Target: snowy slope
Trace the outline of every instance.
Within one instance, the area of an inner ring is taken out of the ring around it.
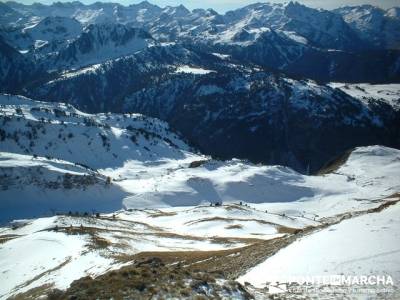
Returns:
[[[286,282],[291,277],[333,275],[357,276],[380,275],[390,275],[397,284],[400,279],[400,249],[398,244],[400,229],[400,223],[398,217],[400,210],[400,204],[399,203],[379,213],[373,213],[347,220],[300,239],[254,268],[237,280],[241,282],[248,282],[257,287],[264,287],[267,282]]]
[[[355,149],[346,163],[334,173],[318,176],[308,176],[300,174],[288,168],[277,166],[258,166],[235,160],[228,162],[222,162],[210,161],[197,168],[188,168],[188,164],[171,163],[170,167],[166,170],[161,166],[153,166],[137,164],[127,164],[122,168],[111,170],[106,170],[104,174],[116,178],[126,178],[119,184],[126,190],[136,195],[126,197],[123,202],[125,206],[129,208],[181,206],[187,206],[219,202],[230,203],[246,202],[259,209],[265,211],[296,216],[305,216],[318,219],[338,214],[357,208],[369,208],[377,205],[372,200],[380,199],[400,191],[400,163],[400,150],[376,146]],[[136,170],[137,177],[132,179],[132,169]]]
[[[340,218],[340,214],[374,208],[388,201],[384,198],[400,191],[400,151],[382,146],[359,147],[331,173],[317,176],[305,176],[285,167],[255,165],[241,160],[217,161],[195,153],[161,121],[136,114],[85,114],[66,104],[39,102],[19,96],[1,95],[0,100],[1,123],[0,138],[0,207],[2,221],[24,217],[62,213],[52,217],[15,221],[0,229],[0,282],[0,300],[36,288],[45,289],[51,287],[65,289],[75,280],[87,275],[96,276],[112,269],[121,267],[136,254],[145,251],[222,251],[250,246],[255,242],[290,237],[293,233]],[[392,219],[399,213],[396,205],[396,210],[376,220],[362,217],[335,225],[336,231],[325,229],[298,242],[308,244],[298,248],[296,243],[281,251],[294,247],[303,251],[331,242],[343,243],[360,239],[362,235],[356,235],[354,228],[381,242],[370,248],[363,267],[365,271],[380,271],[388,264],[380,258],[389,258],[388,263],[397,263],[397,256],[386,229],[392,233],[398,224]],[[325,265],[330,271],[341,262],[340,272],[351,270],[358,262],[350,262],[332,251],[330,265]],[[249,280],[256,285],[264,264],[249,272]],[[350,253],[349,260],[354,258],[366,240],[360,240]],[[369,232],[364,224],[371,224],[378,233]],[[293,273],[302,271],[305,264],[298,264]],[[323,268],[323,264],[315,254],[312,258]],[[28,247],[33,255],[23,255]],[[384,256],[369,257],[388,252],[393,251]],[[103,212],[93,217],[92,212]],[[209,205],[218,202],[223,206]],[[334,249],[334,244],[328,245],[329,249]]]
[[[269,240],[284,235],[286,229],[300,229],[309,226],[319,225],[319,222],[305,217],[297,216],[292,216],[288,217],[255,209],[254,207],[236,204],[227,204],[220,207],[205,205],[193,207],[177,207],[160,209],[135,210],[128,212],[123,212],[118,214],[118,218],[125,220],[137,221],[150,224],[183,235],[202,237],[226,237],[255,238]]]
[[[0,246],[0,279],[2,283],[0,287],[0,299],[6,299],[10,296],[47,284],[57,288],[64,289],[70,286],[71,282],[84,276],[95,276],[124,265],[127,261],[125,257],[144,251],[213,251],[239,247],[246,244],[239,239],[228,239],[218,240],[202,235],[182,235],[167,227],[154,226],[153,221],[159,211],[136,211],[131,213],[127,212],[116,213],[116,219],[106,215],[97,218],[79,216],[58,216],[33,220],[25,220],[13,223],[11,227],[0,228],[0,238],[11,239]],[[250,230],[235,235],[236,237],[245,236]],[[32,251],[32,255],[23,255],[28,248]],[[225,236],[221,233],[214,236]]]
[[[60,67],[76,68],[93,64],[135,53],[153,44],[153,38],[144,30],[120,24],[106,23],[87,26],[79,36],[56,54],[55,59],[55,64]]]
[[[181,139],[171,132],[165,123],[138,115],[123,115],[105,114],[91,115],[80,112],[70,105],[51,103],[36,102],[23,97],[4,95],[0,99],[2,128],[0,132],[0,151],[60,159],[92,168],[109,177],[121,187],[127,195],[121,198],[119,203],[128,208],[192,206],[219,202],[228,203],[248,202],[264,210],[301,216],[305,208],[311,217],[326,216],[347,211],[355,207],[370,207],[374,205],[370,200],[379,199],[399,191],[399,150],[377,146],[359,148],[351,154],[346,163],[337,172],[321,176],[308,176],[300,174],[288,168],[277,166],[259,166],[238,160],[224,162],[211,160],[207,157],[189,152],[189,148]],[[201,162],[197,168],[189,167],[193,161]]]
[[[2,276],[2,284],[0,290],[0,299],[6,299],[11,294],[21,292],[33,286],[40,286],[47,283],[55,284],[55,286],[66,289],[73,280],[83,276],[100,274],[112,268],[113,261],[100,255],[98,251],[87,252],[87,245],[90,240],[89,236],[71,235],[49,231],[45,228],[54,227],[54,218],[48,219],[39,219],[26,228],[25,235],[18,239],[9,241],[6,246],[0,248],[0,267],[3,271]],[[30,255],[25,255],[26,249],[30,249]],[[12,233],[20,234],[18,230]],[[116,268],[120,265],[115,264],[113,267]],[[29,283],[33,278],[33,284]]]
[[[330,83],[329,85],[334,88],[337,88],[353,97],[361,100],[367,103],[375,103],[380,101],[384,102],[398,110],[400,109],[400,85],[398,84],[374,85],[366,83],[364,84],[357,84],[335,83]]]
[[[335,12],[343,16],[343,18],[358,34],[361,38],[371,43],[377,47],[381,47],[391,49],[399,49],[400,45],[400,18],[397,12],[399,8],[394,8],[386,10],[370,5],[363,5],[359,6],[347,6],[335,10]]]
[[[122,208],[121,200],[125,194],[120,187],[109,182],[105,176],[84,167],[60,160],[16,154],[0,152],[0,222],[21,218],[51,215],[57,212],[77,211],[82,212],[100,211],[111,212]]]
[[[21,36],[27,36],[31,41],[29,47],[32,48],[36,51],[43,53],[49,53],[57,51],[66,46],[69,41],[79,36],[82,31],[82,25],[77,20],[63,17],[47,17],[36,24],[23,28],[21,32]],[[24,48],[23,45],[19,45],[21,50],[30,49],[28,48]]]
[[[376,199],[378,200],[396,193],[400,190],[399,177],[400,179],[399,166],[399,160],[400,150],[377,146],[370,146],[357,148],[351,153],[347,160],[340,168],[333,172],[328,174],[316,176],[303,176],[304,182],[301,184],[303,188],[307,187],[312,189],[315,194],[310,197],[300,198],[299,201],[283,203],[267,203],[255,205],[260,209],[267,209],[274,212],[298,215],[305,213],[317,219],[343,213],[347,211],[362,209],[368,209],[377,205]]]
[[[138,114],[127,114],[123,115],[111,114],[104,114],[92,115],[80,112],[70,105],[59,103],[48,103],[35,101],[21,96],[0,95],[0,118],[2,123],[1,132],[0,150],[6,152],[53,157],[75,163],[80,163],[95,169],[110,167],[122,166],[125,161],[130,160],[150,161],[165,158],[182,158],[186,156],[186,151],[190,149],[178,136],[170,131],[168,125],[161,121]]]
[[[170,131],[168,125],[163,122],[136,114],[119,115],[109,114],[91,115],[83,113],[68,105],[63,104],[38,102],[20,96],[0,95],[0,151],[1,155],[0,172],[0,194],[1,222],[19,218],[50,215],[56,212],[78,211],[83,212],[97,211],[108,212],[118,210],[123,207],[122,199],[129,194],[119,186],[111,183],[114,178],[108,178],[95,170],[97,169],[122,167],[131,160],[144,165],[163,164],[163,161],[185,159],[195,155],[188,152],[189,148],[178,136]]]
[[[2,95],[0,99],[1,110],[0,151],[24,155],[23,160],[32,171],[44,166],[29,165],[33,156],[47,157],[46,165],[51,163],[51,157],[94,169],[113,180],[125,194],[120,194],[116,206],[129,208],[193,206],[212,203],[237,203],[241,201],[252,204],[261,210],[297,216],[303,216],[305,210],[308,217],[316,218],[344,212],[355,207],[371,207],[375,204],[369,201],[384,197],[397,192],[400,188],[397,180],[400,176],[399,150],[377,146],[359,148],[351,154],[345,165],[334,173],[321,176],[308,176],[300,174],[288,168],[277,166],[260,166],[237,160],[223,162],[211,160],[207,157],[190,152],[188,146],[161,121],[134,114],[119,115],[111,114],[92,115],[83,113],[68,105],[63,104],[38,102],[19,96]],[[37,195],[26,193],[26,201],[37,201]],[[18,197],[15,193],[3,191],[4,195]],[[7,157],[10,165],[17,158]],[[20,172],[17,165],[14,172]],[[69,197],[60,196],[62,200]]]
[[[74,280],[87,275],[95,276],[123,265],[127,256],[144,251],[191,251],[195,250],[212,251],[243,247],[254,239],[269,239],[281,237],[294,229],[320,225],[320,221],[313,220],[316,216],[311,212],[321,211],[317,201],[295,201],[301,211],[301,216],[295,211],[259,210],[256,205],[224,205],[220,207],[201,206],[193,207],[173,207],[166,209],[143,209],[118,211],[112,214],[98,217],[62,216],[14,222],[11,227],[0,228],[0,238],[5,240],[4,246],[0,248],[0,278],[4,283],[0,289],[0,298],[5,298],[48,283],[64,290]],[[278,264],[282,266],[282,260],[292,263],[284,274],[297,274],[305,269],[304,259],[293,261],[290,253],[282,258],[286,251],[299,251],[303,257],[308,257],[316,262],[313,269],[308,269],[310,274],[324,270],[345,272],[354,270],[354,266],[362,266],[364,271],[381,271],[387,267],[389,271],[399,272],[396,268],[398,259],[392,232],[398,232],[398,206],[379,214],[368,215],[349,220],[306,237],[282,250],[278,254],[252,270],[240,281],[249,281],[257,286],[260,281],[269,279],[263,266],[275,257],[280,258]],[[381,187],[378,181],[388,179],[381,177],[371,181],[375,176],[384,174],[394,178],[386,184],[393,187],[387,193],[400,190],[396,184],[398,177],[398,165],[393,163],[393,159],[398,162],[398,154],[393,150],[380,147],[358,149],[350,160],[336,172],[356,176],[362,181],[367,178],[369,186]],[[324,216],[374,207],[383,202],[353,201],[343,194],[340,196],[343,210],[329,210]],[[364,253],[366,242],[368,246],[368,255],[361,260],[348,261],[347,258],[355,259],[360,251]],[[32,256],[21,256],[21,250],[26,248],[37,249]],[[271,276],[282,274],[282,269],[269,266]],[[277,180],[295,183],[295,177],[289,178],[282,174]],[[338,245],[346,245],[347,252],[339,256]],[[367,166],[370,161],[374,161],[374,174],[369,174],[371,165]],[[326,252],[328,256],[321,257],[319,250]],[[371,239],[380,240],[371,247]],[[141,170],[136,175],[145,176]],[[286,203],[274,203],[283,207]],[[48,251],[39,251],[45,247]],[[328,264],[325,257],[329,257]]]

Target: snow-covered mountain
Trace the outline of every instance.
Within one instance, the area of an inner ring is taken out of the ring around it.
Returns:
[[[327,159],[355,146],[377,144],[398,147],[398,110],[390,103],[378,100],[373,105],[325,85],[331,82],[343,82],[356,84],[373,83],[398,83],[400,79],[400,51],[376,45],[363,35],[337,11],[312,9],[298,3],[276,4],[253,4],[222,15],[212,10],[197,9],[190,11],[183,6],[161,8],[145,2],[129,6],[109,3],[97,3],[89,5],[74,2],[49,5],[27,5],[8,3],[9,8],[32,19],[28,25],[3,29],[5,52],[13,52],[12,58],[2,53],[3,92],[12,92],[44,101],[67,102],[86,112],[139,112],[163,119],[184,133],[205,152],[225,158],[240,157],[259,162],[288,165],[302,172],[318,170]],[[35,41],[36,47],[26,52],[11,39],[16,31]],[[68,38],[59,40],[63,33],[48,31],[59,23]],[[316,151],[309,151],[301,146],[301,140],[313,145]],[[321,132],[321,127],[332,133],[331,143]],[[384,14],[394,20],[397,15],[394,9]],[[94,10],[103,16],[101,21],[91,17]],[[244,139],[249,146],[231,147]],[[77,16],[79,10],[80,15],[89,14],[85,22]],[[265,118],[270,121],[259,127],[255,126]],[[17,74],[12,73],[18,69],[28,70]],[[348,132],[348,136],[339,136],[339,132]],[[261,140],[264,147],[254,146]],[[19,67],[22,61],[30,67]]]
[[[358,38],[341,16],[329,11],[312,9],[300,4],[296,2],[290,2],[286,4],[269,4],[259,3],[247,6],[238,10],[227,12],[223,19],[226,21],[226,26],[216,40],[218,42],[226,43],[230,41],[239,34],[245,31],[254,37],[265,31],[272,29],[282,33],[282,34],[299,43],[321,48],[343,50],[353,50],[362,46],[357,40]]]
[[[137,52],[150,46],[153,42],[151,35],[141,29],[132,28],[119,24],[106,23],[108,24],[90,25],[84,29],[83,33],[66,47],[58,52],[55,58],[55,64],[63,68],[80,67],[102,62],[111,59],[116,58]]]
[[[91,115],[80,112],[70,105],[66,104],[38,102],[24,97],[7,95],[1,95],[0,101],[1,107],[1,151],[15,153],[45,157],[50,157],[84,165],[94,169],[106,168],[112,166],[122,166],[126,160],[135,159],[152,160],[152,156],[158,159],[162,157],[169,158],[182,157],[189,148],[177,135],[170,132],[168,125],[164,122],[137,114],[127,114],[121,115],[107,114]]]
[[[29,35],[34,42],[35,48],[40,48],[46,45],[50,46],[58,42],[67,42],[72,39],[78,36],[82,31],[82,26],[79,22],[72,18],[58,17],[46,17],[38,23],[33,26],[25,27],[21,33]],[[56,49],[52,50],[55,51]]]
[[[283,4],[254,4],[221,15],[212,10],[197,9],[190,11],[183,6],[161,8],[146,2],[125,6],[113,3],[95,3],[87,6],[80,2],[26,5],[13,2],[8,2],[3,5],[4,10],[13,11],[23,16],[16,25],[3,28],[1,34],[12,47],[23,51],[28,56],[53,53],[50,57],[40,57],[48,69],[83,66],[78,60],[87,60],[88,64],[115,58],[140,50],[153,43],[152,37],[159,42],[175,42],[211,53],[221,52],[245,63],[255,63],[264,67],[278,69],[293,75],[324,81],[369,82],[391,82],[399,80],[399,53],[396,45],[398,20],[395,8],[386,12],[374,7],[358,7],[332,11],[312,9],[295,2]],[[362,14],[352,10],[368,10],[366,19],[371,19],[368,14],[379,15],[378,21],[362,21]],[[129,44],[125,32],[129,32],[140,27],[140,33]],[[71,41],[62,43],[59,38],[63,34]],[[79,36],[80,28],[78,21],[86,28],[83,34]],[[366,72],[364,67],[377,69],[374,73]],[[46,26],[58,28],[57,32],[50,32]],[[107,35],[118,36],[117,41]],[[54,63],[54,57],[58,58],[59,62]],[[389,41],[376,43],[381,39]],[[33,30],[35,34],[29,34]]]
[[[241,63],[229,56],[219,53],[210,53],[186,48],[178,44],[162,44],[146,48],[138,53],[75,70],[65,71],[31,85],[25,94],[43,101],[66,101],[85,111],[92,112],[138,112],[165,120],[182,132],[195,144],[206,153],[225,158],[246,158],[256,162],[287,165],[302,172],[318,170],[326,161],[348,149],[359,145],[378,144],[397,147],[398,139],[397,125],[399,121],[398,100],[395,93],[389,102],[385,100],[386,90],[382,89],[382,96],[376,94],[370,102],[338,89],[308,80],[291,79],[287,75],[263,70],[257,66]],[[321,133],[321,128],[330,132],[330,136]],[[311,148],[303,146],[305,142],[316,146]],[[366,85],[367,90],[380,87]],[[398,87],[393,85],[392,90]]]
[[[335,12],[343,16],[344,21],[350,25],[364,41],[368,41],[378,48],[399,49],[400,45],[400,23],[399,8],[393,8],[385,11],[385,10],[369,5],[363,5],[361,6],[345,7],[335,10]]]
[[[23,55],[14,48],[8,44],[4,38],[0,34],[0,85],[2,91],[14,92],[21,91],[24,85],[29,82],[34,78],[38,78],[42,77],[45,73],[41,71],[39,67],[33,63],[33,61]]]
[[[283,4],[276,4],[258,3],[234,10],[221,15],[211,9],[207,10],[199,9],[190,11],[182,5],[175,7],[160,8],[145,1],[140,3],[126,6],[115,3],[97,3],[86,5],[79,2],[63,3],[55,3],[51,5],[25,5],[13,2],[8,2],[2,6],[4,10],[11,13],[40,18],[52,17],[56,16],[74,18],[86,25],[95,23],[114,22],[148,28],[156,37],[172,40],[179,38],[187,38],[213,40],[226,40],[226,36],[235,35],[243,29],[256,32],[264,31],[268,28],[281,31],[285,34],[298,41],[300,40],[318,47],[346,50],[354,50],[366,45],[371,42],[368,38],[365,45],[359,42],[360,37],[364,38],[363,34],[358,35],[360,28],[354,25],[355,18],[361,18],[358,12],[352,12],[356,17],[346,16],[345,11],[352,8],[344,8],[343,10],[331,11],[312,9],[295,2],[290,2]],[[377,13],[385,17],[395,19],[397,15],[394,9]],[[373,7],[360,6],[355,9],[359,9],[380,10]]]
[[[71,40],[77,38],[82,31],[82,25],[76,20],[72,18],[61,17],[55,16],[57,17],[47,17],[37,22],[16,28],[5,28],[2,33],[5,40],[19,51],[36,60],[38,55],[44,55],[56,52],[65,47],[66,47]]]
[[[71,39],[77,36],[81,33],[82,29],[82,25],[77,21],[71,18],[61,17],[47,17],[38,23],[33,26],[24,28],[24,33],[31,35],[34,40],[41,40],[50,42],[54,40],[63,39]]]
[[[92,4],[86,5],[77,1],[64,3],[60,2],[54,3],[50,5],[45,5],[37,3],[30,5],[25,5],[21,3],[9,1],[5,3],[4,7],[25,16],[33,18],[33,16],[40,18],[44,18],[50,16],[58,16],[71,18],[75,18],[84,25],[107,22],[130,23],[142,24],[147,21],[152,19],[160,14],[162,9],[161,8],[146,1],[137,4],[133,4],[128,6],[124,6],[118,3],[111,3],[97,2]]]
[[[154,88],[147,88],[136,92],[127,97],[124,105],[128,111],[137,111],[166,120],[206,152],[224,158],[240,157],[263,163],[287,165],[302,172],[318,170],[327,160],[352,147],[365,143],[389,143],[396,147],[398,136],[399,112],[398,108],[399,98],[393,95],[393,102],[380,99],[386,97],[383,88],[382,95],[376,96],[371,95],[367,98],[353,97],[340,90],[305,80],[293,80],[262,72],[252,74],[230,71],[228,76],[224,71],[199,75],[174,75],[180,79],[165,81]],[[391,88],[398,89],[398,84]]]
[[[146,1],[126,6],[116,3],[97,2],[88,5],[75,1],[27,5],[15,2],[0,2],[0,201],[0,299],[123,299],[257,299],[276,298],[267,280],[283,280],[278,276],[335,274],[354,275],[355,271],[385,273],[400,281],[398,248],[396,243],[399,227],[396,217],[400,202],[400,83],[399,8],[384,10],[371,6],[343,7],[332,11],[309,8],[296,2],[280,4],[256,3],[222,14],[210,9],[188,10],[184,5],[160,7]],[[316,286],[311,296],[296,287],[296,295],[289,294],[290,299],[323,298],[321,288]],[[383,295],[382,289],[372,299],[398,299],[400,288]],[[344,290],[330,286],[333,300],[346,299]]]
[[[98,172],[97,169],[115,168],[123,167],[126,162],[133,160],[140,162],[152,162],[171,159],[183,159],[190,155],[186,153],[189,148],[176,134],[172,133],[164,122],[136,114],[115,115],[111,114],[90,115],[78,111],[69,105],[38,102],[22,97],[7,95],[0,95],[0,155],[1,217],[2,221],[19,218],[49,214],[53,211],[89,211],[94,210],[111,211],[123,208],[122,200],[127,194],[124,190],[112,183],[112,179]]]
[[[2,17],[0,21],[0,24],[3,28],[3,26],[7,26],[14,23],[22,21],[24,15],[11,8],[11,7],[3,2],[1,2],[0,5],[0,13]]]
[[[69,70],[59,73],[55,73],[50,77],[34,83],[26,93],[33,98],[51,101],[66,101],[85,111],[92,112],[100,112],[104,111],[123,112],[123,100],[128,94],[154,84],[169,74],[175,74],[179,67],[197,64],[209,69],[221,68],[229,64],[215,55],[192,51],[178,44],[168,44],[148,47],[136,53],[76,70]]]

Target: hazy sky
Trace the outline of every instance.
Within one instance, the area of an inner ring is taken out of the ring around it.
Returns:
[[[287,2],[287,0],[271,0],[267,1],[255,0],[149,0],[149,2],[161,6],[171,5],[176,6],[183,3],[188,9],[199,8],[212,8],[220,12],[222,12],[256,2]],[[400,0],[298,0],[298,2],[303,3],[308,6],[330,9],[345,5],[371,4],[385,8],[389,8],[395,6],[400,6]],[[34,2],[38,2],[48,4],[54,2],[53,0],[15,0],[18,2],[29,4]],[[105,1],[102,2],[117,2],[125,5],[135,3],[141,2],[141,0]],[[82,0],[80,1],[86,4],[96,2],[96,0]]]

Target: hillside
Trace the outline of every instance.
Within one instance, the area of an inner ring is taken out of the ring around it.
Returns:
[[[151,160],[163,158],[180,158],[185,157],[185,152],[190,149],[178,136],[170,131],[168,125],[161,121],[138,114],[127,114],[123,115],[109,114],[92,115],[80,112],[70,105],[58,103],[52,103],[38,102],[24,97],[7,95],[0,95],[1,124],[1,144],[0,148],[3,152],[7,152],[55,158],[84,165],[94,169],[99,169],[120,166],[127,160]]]
[[[180,132],[203,152],[223,159],[240,158],[262,163],[286,165],[300,172],[316,172],[328,160],[351,148],[367,145],[379,144],[391,147],[399,147],[398,127],[399,121],[398,99],[395,92],[389,102],[377,94],[368,95],[368,101],[330,84],[326,85],[304,79],[292,79],[286,75],[238,63],[234,59],[215,53],[211,55],[174,44],[152,47],[130,56],[80,69],[61,73],[56,77],[29,89],[30,97],[46,101],[66,101],[87,112],[138,112],[167,121],[174,128]],[[365,85],[365,91],[379,89],[379,85]],[[388,92],[382,85],[385,94],[397,89],[394,83]],[[321,131],[330,133],[321,135]],[[313,145],[312,149],[304,145]]]
[[[0,222],[12,220],[18,218],[34,217],[68,211],[89,212],[97,211],[110,212],[121,209],[124,205],[121,200],[129,194],[113,182],[120,179],[118,176],[112,178],[104,175],[98,170],[122,167],[127,163],[133,161],[147,165],[172,160],[182,160],[198,156],[189,152],[189,147],[175,133],[171,132],[166,123],[137,114],[121,115],[108,114],[90,115],[81,112],[69,105],[38,102],[20,96],[0,95],[0,151],[1,163],[0,168],[1,204]]]
[[[60,160],[12,153],[0,152],[0,194],[2,199],[0,203],[0,219],[2,223],[16,219],[52,215],[57,212],[66,212],[70,211],[83,213],[88,212],[111,212],[121,208],[121,200],[126,193],[119,187],[111,183],[107,177],[79,165]]]
[[[109,2],[82,3],[78,1],[47,4],[41,0],[31,4],[9,1],[0,4],[0,300],[38,299],[45,300],[100,299],[274,300],[337,299],[400,300],[399,206],[400,202],[400,7],[385,9],[371,5],[344,6],[332,10],[309,7],[296,1],[248,4],[222,13],[211,8],[188,9],[183,4],[162,7],[145,1],[127,5]],[[369,281],[381,276],[391,280],[391,284],[374,284]],[[322,275],[309,284],[302,279]],[[215,9],[223,4],[213,3]]]
[[[262,203],[287,202],[324,199],[319,205],[336,206],[338,210],[345,209],[352,199],[381,197],[396,191],[394,164],[399,151],[377,146],[357,149],[350,155],[345,166],[341,167],[335,173],[316,177],[302,175],[288,168],[273,166],[257,166],[241,160],[217,161],[192,152],[188,146],[161,121],[136,114],[117,115],[113,114],[85,114],[66,104],[38,102],[19,96],[1,95],[1,122],[0,149],[4,156],[8,166],[16,165],[13,172],[20,173],[18,159],[11,155],[21,154],[20,160],[28,162],[28,168],[34,173],[44,167],[49,178],[53,178],[51,167],[52,159],[63,160],[60,164],[70,163],[82,168],[81,172],[103,175],[103,182],[106,177],[126,193],[115,203],[115,208],[137,208],[150,207],[189,206],[212,203],[237,203],[241,201],[256,204]],[[379,175],[359,173],[364,167],[374,169]],[[364,183],[374,179],[374,186],[372,190]],[[29,164],[30,161],[39,162],[44,156],[43,165]],[[349,202],[340,204],[340,198],[345,195]],[[27,199],[31,198],[36,200],[34,194],[26,194]],[[65,166],[61,166],[61,174],[66,172]],[[18,184],[15,188],[11,182],[10,189],[19,189]],[[61,180],[55,186],[62,189]],[[49,184],[37,182],[49,189]],[[65,210],[64,206],[54,208]],[[20,208],[28,212],[29,208]],[[5,167],[5,172],[11,172]],[[7,180],[3,186],[7,187]]]
[[[270,282],[273,290],[275,282],[283,282],[292,276],[319,276],[324,273],[337,275],[342,274],[357,276],[357,274],[390,274],[396,282],[400,279],[400,274],[396,266],[399,262],[398,247],[394,241],[398,236],[400,225],[396,217],[399,212],[400,207],[398,203],[381,212],[364,215],[343,222],[325,229],[313,235],[307,236],[297,241],[239,278],[239,282],[250,282],[256,287],[263,288],[266,282]],[[302,260],[295,258],[301,256]]]
[[[182,5],[162,7],[146,2],[126,6],[115,3],[96,3],[88,5],[76,1],[72,3],[57,3],[50,5],[27,5],[11,2],[3,3],[2,8],[10,23],[0,28],[0,92],[12,93],[43,101],[66,102],[87,113],[140,113],[162,119],[184,135],[187,140],[205,154],[222,159],[247,159],[255,163],[284,165],[303,173],[315,173],[329,160],[352,148],[377,144],[396,148],[400,148],[398,98],[394,92],[389,101],[375,90],[392,93],[400,79],[399,50],[397,43],[399,19],[396,8],[385,10],[372,6],[355,6],[334,10],[314,9],[296,2],[270,4],[258,3],[249,5],[221,14],[211,9],[199,9],[189,10]],[[365,96],[336,86],[332,82],[363,89]]]
[[[286,167],[255,165],[242,160],[219,161],[196,153],[161,121],[137,114],[85,114],[68,104],[40,102],[19,96],[1,95],[0,172],[0,219],[3,224],[0,228],[0,278],[0,298],[5,299],[18,294],[22,297],[37,297],[48,293],[59,299],[78,293],[107,294],[119,295],[121,286],[127,287],[124,293],[141,297],[150,292],[146,275],[136,277],[134,288],[124,283],[131,274],[155,273],[161,287],[177,283],[182,287],[168,291],[157,290],[160,296],[180,294],[182,298],[205,294],[246,299],[258,291],[259,284],[250,279],[254,286],[244,286],[231,280],[263,267],[261,263],[284,247],[295,247],[297,239],[348,218],[381,211],[396,199],[390,196],[399,192],[400,151],[382,146],[358,147],[335,167],[333,172],[318,176],[303,175]],[[122,285],[109,285],[108,276],[114,276]],[[184,263],[185,269],[172,270],[167,266]],[[370,252],[392,248],[386,241],[380,248]],[[31,256],[22,255],[27,247],[33,251]],[[170,279],[171,271],[178,276]],[[29,218],[24,220],[8,221],[18,218]],[[84,288],[90,281],[91,288]],[[186,285],[188,279],[194,284]]]
[[[368,248],[373,255],[393,250],[392,235],[397,225],[391,221],[397,210],[399,198],[394,194],[399,191],[399,160],[400,154],[398,150],[376,146],[356,149],[335,173],[323,176],[304,176],[284,168],[250,166],[240,172],[243,176],[258,172],[256,181],[238,176],[234,167],[239,162],[228,164],[204,164],[200,169],[184,167],[180,171],[210,178],[209,188],[213,185],[225,204],[215,206],[205,205],[148,209],[144,201],[138,209],[130,208],[109,214],[85,215],[73,212],[47,218],[16,221],[5,227],[0,228],[0,238],[5,247],[0,247],[0,278],[4,283],[0,289],[0,297],[5,298],[16,294],[33,297],[49,293],[59,298],[91,294],[106,299],[102,295],[126,293],[142,298],[151,293],[162,295],[181,293],[181,298],[222,292],[229,295],[233,290],[240,289],[233,298],[248,297],[254,293],[260,294],[258,282],[261,278],[258,270],[270,263],[269,258],[280,261],[286,252],[312,248],[318,252],[312,256],[314,261],[325,261],[317,250],[329,242],[331,251],[327,252],[334,261],[330,268],[354,258],[366,245],[368,237],[379,237],[380,243]],[[380,263],[389,256],[379,255],[374,258],[346,263],[341,269],[345,274],[359,266],[369,271],[373,260],[376,266],[373,270],[382,270],[387,265]],[[254,191],[266,191],[267,195],[284,196],[283,191],[295,191],[290,199],[277,198],[275,203],[268,199],[251,204]],[[169,191],[161,188],[174,184],[186,187],[173,175],[165,182],[160,175],[153,180],[158,182],[159,195],[169,195]],[[139,171],[119,184],[133,187],[133,182],[152,183],[147,174]],[[148,272],[155,274],[160,287],[177,283],[177,289],[152,289],[148,280]],[[304,262],[294,261],[285,274],[301,273]],[[224,186],[244,200],[240,204],[237,197],[234,201],[221,192]],[[239,286],[229,281],[243,275],[247,272],[251,274],[239,278],[239,282],[249,281],[255,286]],[[344,242],[348,243],[340,256],[333,250]],[[24,256],[20,253],[27,247],[35,250],[34,255]],[[299,193],[300,189],[312,191],[315,196],[309,196]],[[317,263],[313,266],[316,271],[327,266],[322,263]],[[205,188],[197,194],[207,197],[209,189]],[[390,261],[395,262],[397,258],[395,253],[390,252]],[[188,280],[197,284],[187,285],[180,281]],[[231,168],[230,173],[221,173],[225,168]],[[359,235],[355,228],[359,228],[365,235]],[[266,174],[274,175],[269,182]],[[169,277],[172,272],[177,277]],[[354,244],[352,240],[361,240]]]

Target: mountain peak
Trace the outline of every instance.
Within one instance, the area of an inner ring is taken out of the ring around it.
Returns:
[[[386,12],[386,16],[393,18],[397,18],[398,20],[400,17],[400,7],[395,7],[388,9]]]
[[[294,12],[294,13],[299,11],[308,10],[315,10],[313,9],[308,7],[296,1],[289,1],[285,6],[285,10],[288,11]]]
[[[145,0],[146,1],[142,1],[139,3],[135,5],[138,6],[142,8],[151,8],[157,6],[153,4],[152,4],[149,2]]]
[[[212,15],[217,16],[219,15],[219,13],[213,9],[212,8],[208,8],[210,9],[207,9],[207,12]]]
[[[286,5],[286,7],[303,7],[305,6],[297,1],[289,1]]]

